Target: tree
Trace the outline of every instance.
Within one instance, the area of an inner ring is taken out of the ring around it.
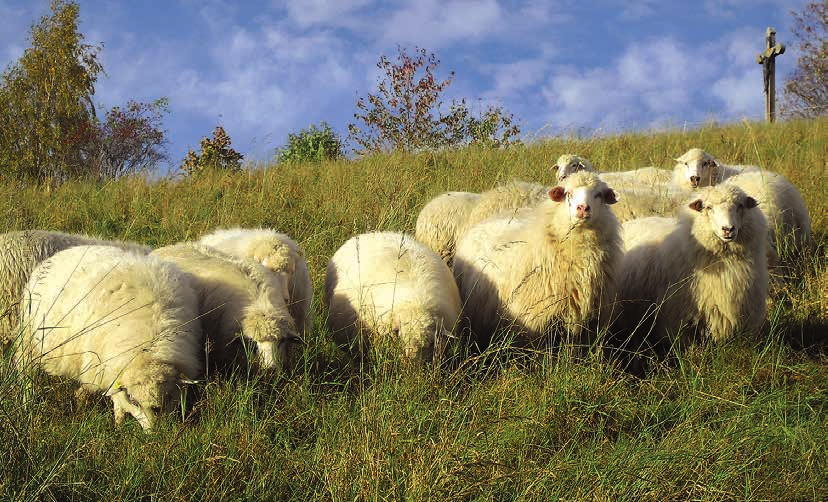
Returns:
[[[466,104],[465,100],[453,101],[446,115],[440,114],[440,95],[452,82],[454,75],[453,70],[445,80],[440,81],[433,75],[440,62],[433,52],[428,54],[424,48],[415,47],[413,57],[399,46],[395,64],[383,54],[376,66],[386,74],[380,82],[376,94],[369,93],[367,99],[359,97],[356,104],[359,111],[353,117],[364,124],[362,128],[355,124],[349,124],[349,139],[357,145],[355,152],[359,154],[379,151],[396,150],[411,151],[456,146],[473,143],[495,146],[504,146],[516,142],[515,138],[519,133],[519,127],[514,124],[512,116],[499,107],[489,107],[478,118],[473,115]]]
[[[92,137],[95,124],[95,111],[92,100],[94,85],[102,68],[96,57],[101,48],[83,43],[84,38],[77,28],[79,9],[77,3],[52,0],[51,7],[52,15],[43,17],[31,30],[31,47],[26,49],[19,61],[4,72],[0,89],[0,171],[14,178],[23,178],[41,182],[51,179],[64,180],[85,172],[82,148]]]
[[[286,162],[304,162],[308,161],[319,162],[326,160],[334,160],[343,156],[342,142],[339,136],[327,123],[322,121],[319,128],[312,124],[308,129],[303,129],[298,133],[289,133],[287,145],[277,150],[277,161],[281,163]]]
[[[796,67],[785,84],[782,111],[787,116],[812,117],[828,114],[828,3],[824,0],[807,4],[800,13],[792,12],[795,22],[795,28],[793,32],[799,43],[799,56]]]
[[[167,142],[162,126],[162,116],[167,113],[168,99],[162,97],[151,104],[129,101],[123,109],[117,106],[112,108],[106,115],[106,120],[100,123],[82,149],[90,175],[94,175],[101,179],[112,179],[123,175],[156,168],[158,163],[168,159],[165,147]]]
[[[213,133],[212,139],[205,137],[200,141],[200,153],[189,150],[187,156],[180,167],[186,174],[191,176],[200,174],[206,171],[213,170],[240,171],[243,155],[231,148],[231,140],[229,136],[221,126],[217,126]]]

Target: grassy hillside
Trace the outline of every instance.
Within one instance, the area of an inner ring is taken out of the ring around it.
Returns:
[[[76,404],[71,383],[41,376],[27,389],[5,355],[0,370],[0,499],[83,500],[154,498],[163,500],[318,499],[532,499],[667,500],[674,499],[819,500],[828,499],[828,370],[824,349],[828,333],[828,119],[771,125],[749,123],[679,132],[549,141],[507,151],[467,150],[432,154],[379,156],[355,162],[262,166],[242,174],[150,183],[132,178],[101,185],[85,183],[62,186],[51,192],[0,185],[0,231],[35,228],[91,233],[158,246],[194,238],[218,226],[268,226],[291,235],[305,248],[316,292],[317,326],[297,370],[277,378],[249,367],[230,379],[206,381],[191,393],[192,409],[184,419],[169,416],[148,436],[133,419],[116,431],[111,406],[105,399]],[[791,269],[773,284],[767,321],[761,339],[739,338],[718,346],[696,346],[642,378],[634,378],[601,361],[574,362],[552,354],[536,364],[467,365],[450,372],[412,369],[382,355],[375,366],[355,370],[329,340],[320,299],[326,261],[347,238],[367,230],[388,229],[412,232],[418,211],[430,198],[446,190],[481,191],[501,180],[519,178],[551,183],[548,167],[560,153],[579,153],[601,170],[623,170],[650,165],[672,167],[672,159],[695,145],[727,162],[757,164],[783,174],[799,188],[810,211],[817,248],[803,257],[790,257]]]

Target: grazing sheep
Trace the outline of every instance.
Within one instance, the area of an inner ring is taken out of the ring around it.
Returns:
[[[629,340],[644,339],[663,349],[666,342],[686,344],[697,336],[721,341],[742,330],[757,332],[765,319],[768,288],[766,221],[753,198],[734,185],[724,184],[700,189],[680,211],[678,218],[646,218],[625,223],[622,232],[625,250],[618,281],[618,297],[622,313],[619,331],[621,336]]]
[[[455,250],[457,237],[464,231],[467,223],[468,215],[481,199],[481,194],[466,192],[447,192],[437,196],[426,204],[419,213],[416,223],[415,238],[426,245],[440,256],[447,265],[451,266]]]
[[[676,160],[673,172],[672,184],[676,187],[687,189],[695,189],[720,183],[726,179],[739,173],[757,170],[756,166],[735,166],[722,164],[713,156],[699,148],[692,148]]]
[[[595,171],[591,163],[585,159],[573,154],[563,154],[558,158],[556,162],[551,168],[552,173],[555,174],[558,181],[560,183],[573,173],[581,171]]]
[[[60,251],[79,245],[103,245],[112,246],[145,254],[149,253],[150,248],[133,243],[118,241],[110,241],[90,236],[69,234],[54,231],[36,230],[27,230],[23,231],[14,231],[0,234],[0,346],[12,341],[16,333],[20,295],[32,272],[38,264]]]
[[[254,229],[232,228],[230,229],[217,229],[201,238],[199,242],[236,257],[250,259],[260,263],[276,273],[284,274],[288,287],[288,308],[299,333],[311,333],[313,325],[313,313],[312,308],[313,290],[308,267],[303,251],[295,241],[285,234],[269,229]]]
[[[546,200],[535,207],[518,210],[515,215],[502,214],[471,227],[458,242],[453,271],[464,303],[464,311],[480,349],[487,347],[499,326],[508,327],[521,337],[519,341],[535,344],[560,328],[565,328],[569,335],[569,341],[575,345],[592,344],[586,335],[586,323],[599,317],[603,322],[610,312],[603,310],[614,296],[616,269],[621,257],[620,225],[608,206],[616,202],[614,193],[595,173],[580,171],[569,176],[564,184],[550,190]]]
[[[55,254],[36,267],[24,289],[21,302],[20,317],[23,332],[15,354],[15,363],[24,370],[35,364],[49,374],[71,378],[80,382],[82,392],[103,392],[113,400],[116,426],[121,423],[126,413],[132,414],[145,430],[152,429],[159,411],[168,412],[175,409],[180,399],[180,386],[202,375],[201,352],[201,329],[197,311],[198,301],[188,277],[175,266],[152,257],[107,246],[75,246]]]
[[[738,186],[758,202],[758,207],[765,216],[768,223],[768,236],[771,247],[772,256],[777,256],[780,250],[779,245],[786,241],[792,242],[794,249],[801,250],[807,248],[811,242],[811,225],[808,211],[799,191],[782,175],[768,171],[757,169],[730,177],[726,182]]]
[[[398,341],[405,356],[410,360],[428,362],[439,358],[448,351],[452,340],[452,332],[458,320],[461,307],[458,289],[451,272],[437,254],[410,236],[393,232],[377,232],[358,235],[350,239],[341,246],[329,261],[325,281],[325,300],[329,308],[328,325],[339,345],[357,346],[360,353],[366,355],[365,345],[382,339]]]
[[[255,342],[258,355],[263,366],[279,370],[289,364],[295,344],[301,342],[286,304],[287,284],[284,277],[273,273],[257,262],[231,256],[216,249],[199,243],[181,243],[153,250],[152,254],[172,263],[191,276],[199,301],[199,310],[208,344],[208,369],[224,372],[233,368],[246,356],[245,341]]]

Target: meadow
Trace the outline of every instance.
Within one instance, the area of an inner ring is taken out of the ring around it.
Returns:
[[[108,399],[76,403],[72,383],[38,374],[28,387],[5,353],[0,368],[0,500],[557,500],[828,500],[828,210],[828,119],[773,124],[745,123],[669,132],[545,140],[508,150],[467,149],[435,153],[378,155],[355,161],[253,166],[239,174],[212,173],[195,179],[122,179],[106,183],[78,182],[47,190],[0,183],[0,231],[35,228],[94,234],[159,246],[197,237],[218,226],[272,227],[293,237],[304,247],[314,283],[316,326],[295,369],[278,377],[248,366],[229,378],[209,379],[192,389],[184,416],[166,416],[149,435],[132,419],[116,430]],[[783,256],[786,266],[775,271],[766,322],[760,337],[739,336],[720,345],[698,344],[651,368],[644,377],[633,376],[599,357],[576,362],[555,352],[529,364],[505,358],[494,364],[465,363],[450,369],[414,368],[383,352],[367,367],[355,367],[329,339],[321,297],[326,261],[349,237],[362,232],[387,229],[412,233],[419,209],[432,197],[447,190],[481,191],[514,177],[552,184],[549,167],[561,153],[578,153],[602,170],[623,170],[652,165],[671,168],[675,157],[697,145],[729,163],[755,164],[783,174],[799,188],[810,212],[816,246],[802,256]]]

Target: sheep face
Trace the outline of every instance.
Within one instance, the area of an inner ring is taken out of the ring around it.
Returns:
[[[128,388],[116,383],[109,394],[113,401],[116,425],[121,425],[126,412],[132,415],[145,431],[151,430],[156,423],[158,415],[170,413],[176,410],[181,401],[181,387],[194,381],[182,378],[172,380],[152,381],[148,380],[132,383]]]
[[[693,148],[680,157],[675,159],[677,163],[675,169],[681,173],[680,179],[685,183],[687,187],[694,189],[712,185],[715,175],[715,171],[718,166],[717,161],[709,154],[698,148]]]
[[[269,310],[266,306],[262,308],[254,304],[246,312],[241,324],[243,334],[247,338],[256,342],[259,356],[262,365],[279,371],[289,366],[295,350],[302,342],[289,315],[283,312]]]
[[[595,218],[600,217],[603,212],[608,210],[606,206],[617,203],[617,199],[614,191],[602,182],[584,186],[576,184],[564,187],[558,186],[549,191],[549,196],[552,201],[567,204],[570,224],[574,226],[589,223]]]
[[[745,194],[742,190],[732,186],[722,186],[718,190],[708,189],[701,196],[688,204],[690,209],[703,217],[696,224],[707,227],[698,229],[699,232],[707,232],[715,236],[721,243],[728,244],[738,239],[745,222],[745,212],[751,210],[757,206],[756,200]]]
[[[564,180],[576,172],[585,171],[593,171],[592,164],[576,155],[568,154],[564,154],[559,157],[556,162],[551,168],[552,172],[556,174],[558,180],[563,181]]]

